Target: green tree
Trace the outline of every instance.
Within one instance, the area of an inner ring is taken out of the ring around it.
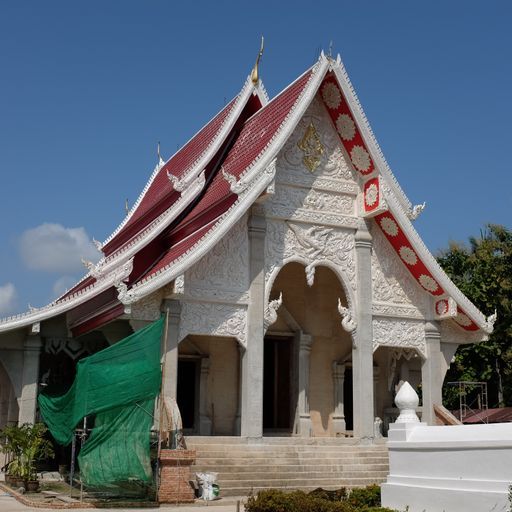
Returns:
[[[445,271],[464,294],[487,316],[497,311],[497,319],[488,341],[459,347],[452,365],[447,376],[447,381],[488,381],[489,399],[489,407],[497,406],[512,405],[512,231],[500,225],[488,224],[478,238],[470,237],[468,245],[451,243],[449,249],[440,254],[438,261]],[[445,386],[444,400],[449,408],[458,408],[458,399],[453,391]]]

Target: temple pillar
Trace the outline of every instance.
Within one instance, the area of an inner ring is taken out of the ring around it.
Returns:
[[[0,388],[0,428],[3,428],[7,423],[9,403],[9,395],[10,387],[5,386],[3,381]]]
[[[374,410],[374,416],[378,410],[377,401],[378,395],[377,391],[378,391],[379,382],[380,378],[380,368],[376,366],[373,369],[373,386],[374,400],[373,404]]]
[[[19,414],[19,407],[14,388],[11,388],[11,391],[9,397],[8,409],[7,418],[7,425],[14,425],[17,423]]]
[[[249,218],[248,225],[249,247],[249,302],[247,310],[247,343],[242,360],[241,435],[245,437],[262,437],[263,431],[263,366],[264,344],[264,312],[265,290],[264,265],[266,222],[263,217],[252,214]]]
[[[332,428],[334,434],[346,432],[346,424],[344,412],[344,390],[345,368],[345,364],[340,362],[334,361],[332,365],[332,372],[334,388],[334,412],[332,418]]]
[[[441,338],[438,326],[433,322],[427,322],[425,326],[426,357],[423,361],[421,370],[422,376],[422,421],[431,425],[436,425],[436,420],[433,407],[435,404],[442,405],[442,393],[443,377],[441,369],[441,356],[442,358],[440,343]]]
[[[24,344],[23,358],[22,387],[21,397],[19,401],[19,409],[18,424],[21,425],[24,423],[35,423],[36,417],[39,370],[39,362],[42,343],[39,335],[30,335],[26,340]]]
[[[239,358],[238,361],[238,384],[237,405],[237,409],[234,421],[233,431],[234,435],[241,436],[241,407],[242,385],[242,371],[243,373],[242,365],[243,355],[245,350],[243,346],[237,343],[238,353]]]
[[[298,433],[300,437],[311,437],[311,421],[309,405],[309,384],[310,362],[310,356],[313,339],[311,335],[300,332],[299,339],[299,365],[298,402],[298,418],[299,422],[298,427]]]
[[[201,359],[200,374],[199,399],[199,435],[212,435],[212,421],[208,414],[208,402],[207,400],[208,380],[210,365],[210,360],[208,356]]]
[[[357,279],[356,310],[357,326],[355,336],[355,346],[352,351],[354,436],[360,438],[361,442],[372,442],[374,437],[374,411],[373,372],[373,338],[372,315],[372,281],[371,262],[372,238],[365,224],[356,231],[355,244],[357,267]]]
[[[182,307],[180,301],[167,299],[162,302],[162,311],[166,314],[168,310],[167,333],[167,339],[162,341],[162,360],[164,365],[165,371],[163,382],[163,391],[165,396],[170,398],[177,399],[177,382],[178,360],[178,353],[179,333],[181,309]]]

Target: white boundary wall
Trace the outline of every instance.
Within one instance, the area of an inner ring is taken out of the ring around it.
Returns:
[[[404,511],[408,505],[408,512],[508,512],[511,508],[508,498],[509,486],[512,482],[512,423],[481,425],[428,426],[424,423],[394,423],[390,428],[388,441],[390,473],[386,483],[382,485],[382,505]]]

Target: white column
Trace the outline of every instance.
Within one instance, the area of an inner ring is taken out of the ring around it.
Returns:
[[[263,361],[264,339],[264,300],[265,296],[264,261],[266,222],[263,217],[252,214],[248,222],[249,248],[249,273],[250,285],[249,294],[250,298],[247,313],[247,346],[242,358],[242,389],[241,412],[241,435],[245,437],[262,437],[263,431]]]
[[[7,423],[9,403],[10,387],[10,382],[8,386],[4,379],[1,379],[4,381],[0,383],[0,428],[3,428]]]
[[[210,364],[210,360],[208,356],[201,359],[200,375],[199,398],[199,435],[212,435],[212,421],[208,415],[208,380]]]
[[[332,370],[334,390],[334,412],[332,418],[332,426],[334,434],[346,432],[346,423],[344,413],[344,388],[345,368],[345,364],[340,362],[334,361],[332,365]]]
[[[163,386],[164,395],[170,398],[177,399],[177,382],[178,360],[178,351],[180,319],[181,311],[181,303],[176,300],[164,300],[162,306],[162,311],[165,313],[169,312],[167,328],[167,339],[162,341],[162,358],[165,368],[165,372]]]
[[[14,389],[15,388],[11,388],[11,391],[9,397],[8,411],[7,420],[7,425],[13,425],[17,423],[19,414],[19,406]]]
[[[380,376],[380,368],[378,367],[374,367],[373,370],[373,383],[374,403],[373,401],[374,407],[374,414],[376,417],[378,408],[377,405],[377,392],[379,384]]]
[[[425,328],[426,350],[426,358],[422,363],[422,421],[431,425],[436,425],[436,420],[433,407],[435,404],[442,405],[442,392],[443,378],[441,366],[441,359],[442,357],[440,345],[440,335],[437,323],[431,322],[427,322]]]
[[[301,437],[311,437],[311,421],[309,405],[309,384],[310,362],[310,356],[313,339],[311,335],[305,334],[301,332],[299,338],[299,376],[298,399],[299,425],[298,432]]]
[[[233,426],[234,435],[239,436],[241,435],[241,408],[242,386],[242,374],[243,370],[242,367],[243,355],[245,350],[243,346],[239,343],[237,343],[238,353],[238,374],[237,383],[238,387],[237,402],[237,408],[235,417],[234,422],[234,428]]]
[[[39,371],[39,361],[42,342],[39,335],[28,336],[24,344],[23,368],[22,377],[22,391],[19,403],[19,411],[18,424],[29,423],[34,423],[36,419],[37,398]]]
[[[371,263],[372,238],[364,223],[356,233],[355,239],[357,270],[357,306],[356,316],[357,320],[356,345],[352,352],[353,390],[354,436],[360,438],[362,442],[372,442],[374,437],[373,385],[373,357],[372,300],[372,286]]]

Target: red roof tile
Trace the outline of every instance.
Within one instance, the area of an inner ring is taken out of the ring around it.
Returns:
[[[174,190],[166,172],[169,172],[178,178],[182,177],[185,173],[204,152],[219,131],[234,105],[237,98],[235,97],[207,124],[168,161],[159,171],[149,185],[138,206],[122,229],[102,249],[107,256],[111,254],[122,246],[142,229],[148,225],[161,211],[151,214],[162,201],[169,200],[164,209],[168,209],[179,196]]]
[[[222,165],[223,169],[238,178],[256,159],[263,151],[282,125],[290,111],[304,89],[311,75],[311,70],[303,75],[260,110],[247,120],[233,146],[228,153]],[[145,277],[151,276],[180,257],[205,235],[209,232],[214,225],[213,220],[225,213],[238,197],[230,191],[229,185],[218,170],[216,175],[210,184],[201,199],[173,231],[170,238],[176,240],[155,266],[147,273]]]
[[[461,421],[465,424],[498,423],[508,422],[512,422],[512,407],[505,407],[501,408],[479,409],[470,412],[465,415]],[[459,419],[460,411],[453,411],[453,414]]]

